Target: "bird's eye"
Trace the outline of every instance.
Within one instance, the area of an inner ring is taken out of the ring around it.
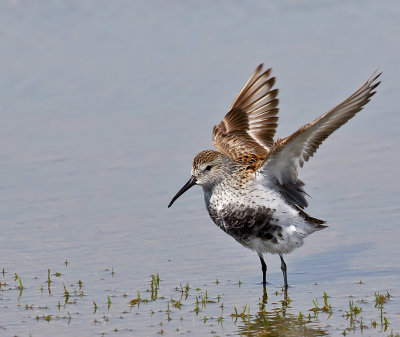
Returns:
[[[205,168],[205,170],[210,171],[212,167],[213,166],[209,165]]]

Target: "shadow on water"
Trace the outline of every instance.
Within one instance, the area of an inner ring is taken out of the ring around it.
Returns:
[[[379,276],[400,275],[400,270],[398,269],[382,270],[381,268],[371,269],[371,265],[365,265],[364,269],[362,265],[357,264],[357,268],[356,270],[352,264],[353,259],[362,256],[368,256],[374,243],[367,242],[369,243],[363,243],[351,245],[343,247],[338,250],[337,248],[318,254],[318,256],[311,256],[307,258],[302,258],[299,264],[293,263],[289,266],[289,275],[292,274],[297,283],[306,283],[313,282],[321,283],[327,281],[336,281],[342,278],[349,277],[361,278]]]

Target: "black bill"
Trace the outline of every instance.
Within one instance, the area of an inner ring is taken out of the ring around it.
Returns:
[[[185,192],[189,189],[196,184],[196,180],[192,175],[191,177],[187,183],[183,186],[173,198],[170,203],[169,202],[168,208],[172,206],[172,205],[176,200],[177,199]]]

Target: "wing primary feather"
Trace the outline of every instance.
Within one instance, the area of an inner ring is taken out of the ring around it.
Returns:
[[[285,186],[285,194],[289,201],[294,201],[301,208],[308,206],[301,199],[303,192],[294,187],[298,185],[297,168],[303,166],[315,153],[324,140],[336,130],[342,126],[358,112],[362,110],[376,92],[375,90],[381,82],[376,80],[382,75],[375,72],[359,88],[341,103],[326,113],[317,118],[313,121],[304,125],[291,135],[282,139],[278,138],[272,146],[261,168],[261,172],[267,177],[271,188],[282,190],[282,186]]]
[[[228,112],[220,123],[213,128],[213,143],[217,150],[223,153],[235,161],[241,161],[243,156],[251,154],[263,161],[273,144],[278,120],[277,115],[279,111],[278,107],[279,101],[277,98],[278,93],[278,89],[272,89],[275,84],[275,77],[270,77],[272,69],[270,68],[262,72],[263,65],[261,63],[255,70],[237,96]]]

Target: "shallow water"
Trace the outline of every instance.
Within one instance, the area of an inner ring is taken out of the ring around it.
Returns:
[[[253,1],[245,4],[226,2],[154,2],[143,4],[128,2],[35,2],[7,1],[0,3],[1,42],[0,65],[0,173],[0,230],[0,282],[0,330],[2,335],[34,336],[55,335],[75,336],[184,334],[193,336],[246,334],[323,336],[350,335],[380,336],[400,332],[399,199],[398,151],[400,118],[396,107],[399,72],[399,7],[395,1],[364,1],[362,5],[329,1],[305,1],[301,3],[287,0],[278,4]],[[189,177],[192,157],[202,149],[211,147],[211,127],[220,121],[239,89],[260,61],[273,68],[280,94],[280,124],[277,136],[284,136],[337,104],[360,85],[377,68],[384,72],[378,93],[358,116],[329,138],[300,173],[311,196],[309,214],[329,221],[329,228],[310,236],[303,247],[287,257],[290,303],[284,303],[279,257],[267,255],[268,301],[262,311],[261,269],[256,254],[243,248],[212,224],[205,209],[201,190],[193,188],[167,210],[169,200]],[[333,314],[310,311],[316,298],[322,307],[324,290],[328,294]],[[382,308],[388,324],[381,323],[379,308],[375,308],[375,292],[392,295]],[[346,314],[351,298],[362,310],[352,322]],[[151,297],[150,274],[161,276],[157,297]],[[180,306],[174,306],[181,296],[180,285],[189,284],[188,297],[185,292]],[[208,300],[196,313],[196,297],[201,303],[206,291]],[[130,301],[138,296],[149,301],[131,305]],[[246,305],[245,316],[231,316],[236,310],[240,313]],[[307,322],[300,325],[299,312],[303,313]],[[21,293],[15,274],[22,280],[23,288]]]

